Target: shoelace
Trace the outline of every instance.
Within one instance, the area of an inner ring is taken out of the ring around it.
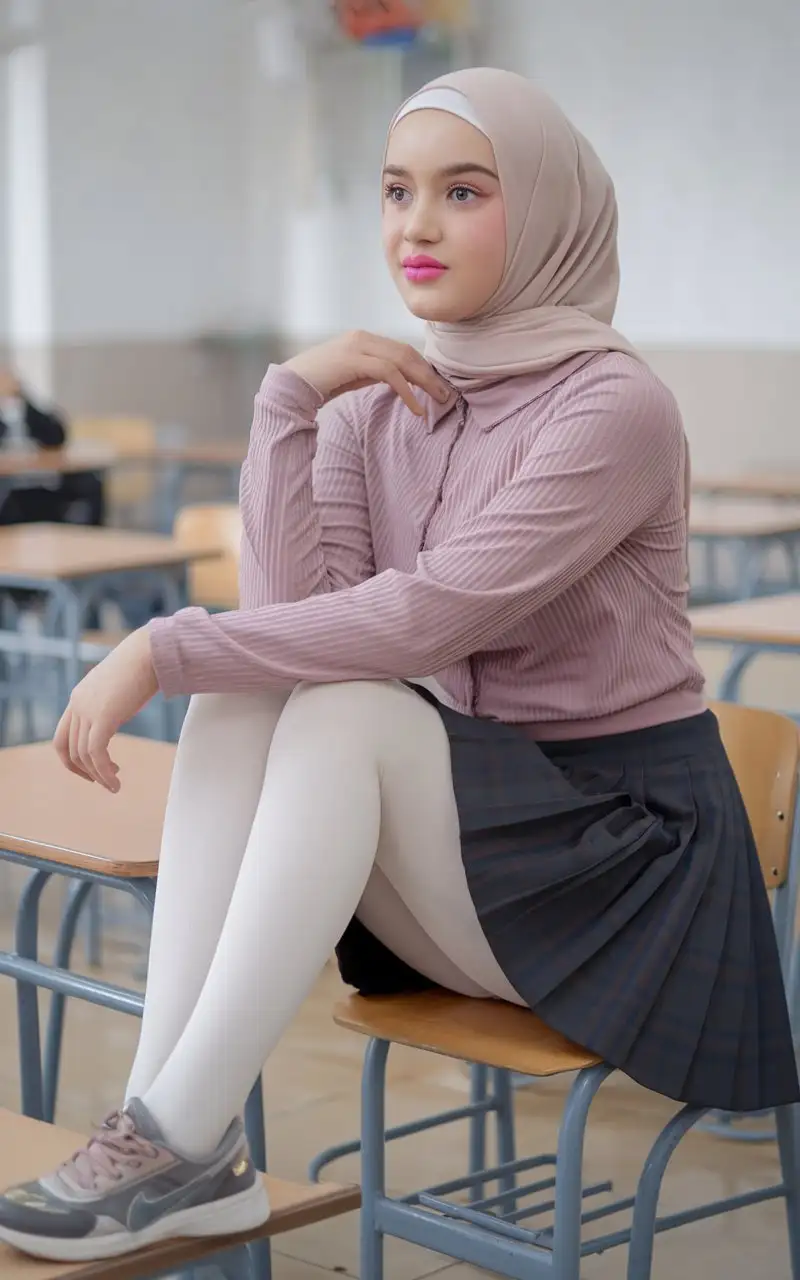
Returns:
[[[159,1153],[159,1148],[138,1133],[131,1117],[126,1112],[114,1111],[106,1118],[85,1147],[80,1149],[58,1168],[58,1174],[84,1191],[97,1191],[100,1178],[122,1182],[125,1169],[139,1169],[146,1160],[155,1158]]]

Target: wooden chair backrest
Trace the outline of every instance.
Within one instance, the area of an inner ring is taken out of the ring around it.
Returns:
[[[174,525],[174,535],[181,545],[193,549],[219,548],[219,555],[192,564],[189,569],[189,592],[191,602],[209,608],[237,609],[239,596],[238,585],[239,554],[241,535],[241,518],[238,505],[234,503],[201,504],[184,507],[177,514]]]
[[[759,857],[767,888],[774,888],[783,884],[787,878],[796,805],[800,756],[800,730],[794,721],[775,712],[746,707],[731,703],[715,702],[710,705],[719,722],[722,739],[740,788],[754,834]]]
[[[124,508],[148,502],[152,498],[154,483],[154,470],[152,465],[133,465],[127,460],[139,458],[150,459],[156,448],[156,428],[152,421],[143,417],[109,415],[103,416],[78,417],[70,421],[69,435],[72,440],[90,440],[111,446],[120,459],[126,460],[126,464],[110,470],[106,480],[106,493],[112,508]]]

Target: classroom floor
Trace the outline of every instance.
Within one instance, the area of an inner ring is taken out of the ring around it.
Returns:
[[[361,1038],[335,1027],[328,1011],[342,989],[333,967],[326,971],[267,1067],[265,1083],[271,1169],[278,1175],[302,1180],[310,1157],[323,1147],[355,1135],[358,1125]],[[775,1202],[756,1206],[723,1220],[713,1220],[662,1236],[657,1242],[654,1280],[752,1279],[789,1280],[782,1205]],[[139,1028],[136,1020],[75,1002],[69,1011],[58,1121],[82,1132],[119,1102]],[[671,1112],[671,1105],[618,1076],[606,1083],[594,1107],[587,1144],[586,1167],[590,1180],[613,1178],[621,1195],[633,1190],[636,1172],[656,1131]],[[664,1191],[664,1206],[670,1211],[700,1199],[733,1194],[778,1180],[778,1159],[773,1144],[744,1145],[697,1134],[687,1138]],[[463,1103],[468,1087],[462,1065],[408,1049],[392,1050],[388,1107],[390,1124]],[[357,1216],[351,1215],[279,1238],[275,1250],[274,1280],[329,1280],[333,1274],[357,1276]],[[404,1191],[453,1176],[464,1168],[466,1145],[464,1124],[395,1143],[389,1157],[389,1187]],[[567,1082],[563,1079],[533,1084],[517,1092],[517,1132],[521,1154],[554,1149],[557,1122]],[[392,1280],[416,1280],[447,1271],[447,1280],[476,1280],[482,1273],[399,1241],[387,1242],[387,1276]],[[0,1105],[15,1109],[19,1106],[13,985],[0,981]],[[105,974],[114,982],[134,986],[133,973],[142,966],[141,934],[134,920],[118,916],[105,949]],[[0,946],[9,945],[19,873],[8,867],[0,868]],[[585,1280],[621,1280],[626,1269],[623,1250],[584,1262]],[[58,894],[52,886],[46,909],[43,952],[47,954],[58,912]],[[342,1181],[358,1179],[356,1158],[343,1161],[331,1175]]]

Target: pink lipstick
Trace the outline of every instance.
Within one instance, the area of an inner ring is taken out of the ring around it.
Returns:
[[[447,269],[444,264],[426,254],[408,256],[401,262],[407,278],[416,283],[427,282],[439,279]]]

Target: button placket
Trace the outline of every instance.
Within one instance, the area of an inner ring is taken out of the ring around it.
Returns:
[[[432,505],[423,523],[420,539],[419,552],[425,550],[431,524],[442,503],[444,487],[449,473],[452,458],[455,447],[461,437],[466,421],[468,409],[467,400],[460,394],[456,403],[459,412],[459,416],[455,431],[447,452],[436,494]]]
[[[431,524],[442,503],[444,488],[449,472],[454,450],[462,435],[466,422],[468,410],[468,404],[465,398],[459,394],[457,402],[459,417],[454,434],[446,455],[445,462],[435,498],[430,510],[424,522],[421,534],[419,552],[424,551]],[[477,715],[477,708],[479,695],[473,659],[469,658],[467,662],[470,675],[471,692],[470,703],[472,715]]]

